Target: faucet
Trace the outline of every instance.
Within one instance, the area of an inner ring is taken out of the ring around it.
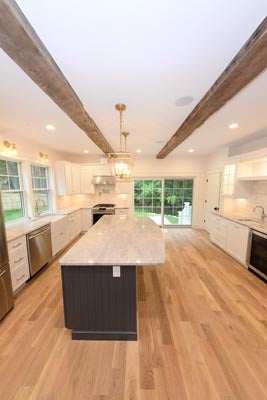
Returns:
[[[256,209],[259,208],[262,210],[261,219],[262,222],[264,222],[266,217],[267,217],[267,215],[266,215],[263,207],[261,206],[255,206],[253,210],[254,213]]]

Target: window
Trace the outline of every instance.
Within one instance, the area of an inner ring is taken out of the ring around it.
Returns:
[[[22,188],[21,178],[20,173],[20,163],[16,161],[11,161],[0,159],[0,189],[2,192],[2,198],[5,222],[9,222],[23,218],[25,214],[24,201],[24,194]]]
[[[32,184],[33,192],[34,208],[35,214],[39,214],[46,211],[50,210],[50,191],[49,186],[48,169],[49,168],[35,165],[31,165]]]

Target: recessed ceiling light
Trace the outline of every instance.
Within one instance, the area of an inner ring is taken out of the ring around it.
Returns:
[[[137,153],[141,153],[143,151],[141,149],[137,149],[136,151]]]
[[[194,99],[194,97],[192,96],[185,96],[181,97],[177,99],[176,98],[175,105],[179,107],[183,107],[188,105],[192,103]]]
[[[46,124],[46,129],[50,131],[55,131],[55,127],[52,125],[48,124],[47,126]]]
[[[86,153],[90,152],[87,150],[82,151],[85,153]]]
[[[229,129],[234,129],[239,127],[239,124],[237,123],[232,123],[229,125]]]
[[[194,149],[189,149],[188,151],[191,153],[195,152],[194,151]]]

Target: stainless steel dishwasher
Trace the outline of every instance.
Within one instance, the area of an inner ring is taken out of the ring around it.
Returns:
[[[52,251],[51,234],[51,230],[50,225],[46,225],[43,227],[33,231],[27,235],[28,252],[29,258],[30,272],[31,276],[35,275],[40,269],[52,260]]]

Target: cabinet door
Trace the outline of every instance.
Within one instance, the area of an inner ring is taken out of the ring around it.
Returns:
[[[91,209],[82,209],[82,214],[81,228],[83,232],[86,231],[88,231],[92,225],[92,213]]]
[[[72,194],[72,175],[71,164],[67,162],[56,162],[55,165],[56,184],[57,190],[57,194],[60,195],[68,195]]]
[[[72,165],[72,190],[73,194],[77,194],[81,193],[81,183],[80,166],[78,165]]]
[[[90,193],[94,193],[94,185],[92,184],[93,172],[93,168],[91,167],[81,167],[80,173],[81,185],[81,193],[90,194]]]
[[[226,250],[229,254],[240,262],[244,265],[246,265],[247,252],[248,246],[249,228],[235,223],[229,222],[228,223],[227,237],[226,244]]]

